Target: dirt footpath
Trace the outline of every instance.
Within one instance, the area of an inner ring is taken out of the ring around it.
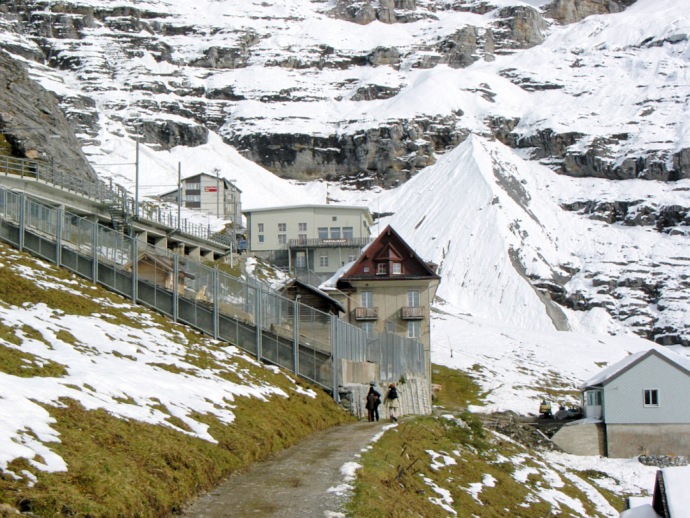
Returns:
[[[232,517],[253,517],[319,518],[339,516],[347,497],[342,487],[344,476],[341,472],[341,467],[348,462],[358,462],[356,455],[389,423],[381,421],[376,423],[361,422],[336,427],[307,438],[297,445],[282,452],[270,460],[252,467],[249,471],[232,477],[215,489],[195,502],[186,511],[185,516],[203,518]]]

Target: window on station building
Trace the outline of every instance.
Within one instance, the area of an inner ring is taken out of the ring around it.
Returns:
[[[319,263],[320,267],[324,268],[329,266],[329,257],[326,255],[321,255],[319,259]]]
[[[278,231],[281,232],[286,232],[287,223],[278,223]]]
[[[353,227],[344,227],[343,226],[342,231],[343,238],[348,239],[353,239]]]
[[[368,335],[366,336],[373,336],[374,332],[374,322],[372,321],[364,321],[360,322],[360,324],[361,329]]]
[[[286,234],[279,234],[278,237],[278,243],[281,244],[286,244],[287,242],[287,238]]]
[[[298,231],[301,232],[306,232],[307,230],[307,223],[305,222],[303,223],[298,223]]]
[[[263,233],[264,231],[264,225],[263,223],[259,223],[258,226],[258,232]]]
[[[419,321],[407,321],[407,338],[419,338],[421,335],[421,329]]]
[[[318,237],[321,241],[322,240],[328,239],[328,227],[319,227],[318,230]]]
[[[386,263],[377,263],[376,274],[377,275],[386,275],[387,273],[387,267]]]
[[[402,263],[396,262],[392,264],[392,272],[390,272],[394,275],[401,275],[402,273]]]

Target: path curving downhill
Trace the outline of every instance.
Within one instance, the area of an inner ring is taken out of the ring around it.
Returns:
[[[340,516],[347,497],[342,487],[344,478],[341,467],[349,462],[356,462],[358,453],[368,445],[377,434],[383,431],[389,423],[379,422],[359,422],[340,426],[315,434],[268,460],[254,466],[247,471],[233,476],[212,491],[196,500],[185,512],[185,516],[201,518],[216,518],[227,517],[320,518]]]

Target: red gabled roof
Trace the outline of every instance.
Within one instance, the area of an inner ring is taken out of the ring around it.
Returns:
[[[368,279],[375,280],[402,279],[418,279],[422,278],[435,279],[440,278],[425,261],[420,258],[415,252],[392,227],[388,226],[363,252],[359,258],[345,274],[341,277],[339,281],[360,280]],[[400,263],[402,267],[402,274],[392,274],[392,263]],[[386,263],[386,274],[377,274],[379,263]]]

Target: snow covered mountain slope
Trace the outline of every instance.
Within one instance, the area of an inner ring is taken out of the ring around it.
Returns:
[[[393,0],[356,2],[352,0],[261,2],[201,1],[190,8],[184,0],[126,2],[29,0],[21,3],[6,3],[0,24],[2,47],[29,60],[37,78],[57,94],[84,137],[104,142],[110,121],[125,121],[133,134],[135,117],[142,116],[140,127],[148,144],[169,148],[179,144],[192,146],[207,142],[209,127],[251,159],[284,176],[302,179],[329,177],[390,186],[403,181],[436,159],[436,155],[458,144],[470,132],[494,134],[513,147],[533,147],[534,157],[547,159],[569,175],[620,178],[643,177],[673,180],[688,176],[690,163],[687,124],[677,114],[686,110],[687,58],[689,50],[690,6],[673,0],[547,1]],[[572,22],[590,14],[603,13],[563,27],[558,22]]]
[[[401,187],[381,194],[373,206],[383,213],[393,213],[388,220],[422,256],[437,263],[443,280],[437,295],[467,314],[536,330],[550,328],[617,334],[627,328],[662,343],[688,343],[690,322],[687,317],[687,297],[690,275],[687,235],[663,233],[647,226],[636,226],[589,219],[584,215],[565,210],[561,207],[595,195],[600,199],[643,199],[662,206],[686,202],[690,183],[686,180],[675,183],[581,179],[553,175],[546,167],[520,158],[504,145],[473,136]]]
[[[239,183],[245,207],[324,201],[328,197],[346,202],[366,201],[375,212],[392,213],[390,220],[424,257],[439,263],[444,281],[438,294],[462,311],[523,327],[587,330],[619,334],[627,328],[663,344],[689,343],[687,319],[690,133],[687,124],[690,4],[671,0],[482,2],[457,0],[232,2],[203,1],[191,7],[181,0],[127,2],[31,0],[5,4],[0,19],[1,45],[28,66],[33,77],[58,96],[100,175],[133,186],[134,133],[142,134],[142,193],[153,194],[174,188],[179,161],[185,175],[216,170]],[[290,178],[342,180],[343,185],[400,187],[387,193],[351,191],[314,182],[301,187],[277,179],[248,159]]]

